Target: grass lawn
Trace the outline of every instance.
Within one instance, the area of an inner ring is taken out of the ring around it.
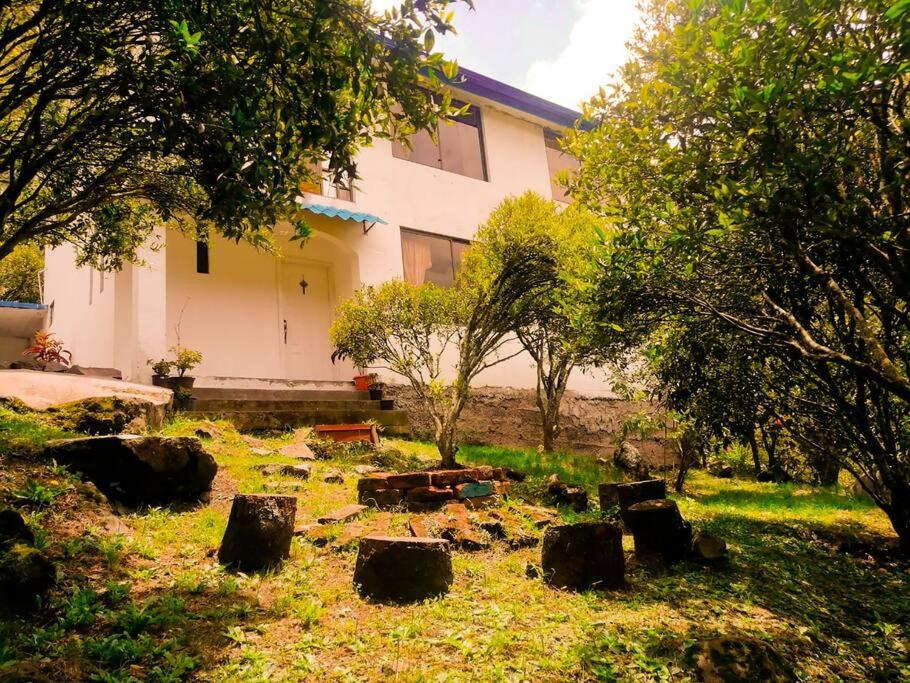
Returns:
[[[252,447],[278,448],[293,435],[265,437],[256,445],[220,422],[223,433],[205,444],[221,466],[210,505],[184,511],[154,510],[114,515],[72,476],[35,461],[30,449],[58,433],[27,416],[17,416],[0,407],[0,482],[5,502],[18,504],[39,536],[39,542],[60,564],[60,579],[46,606],[29,616],[7,617],[0,633],[0,662],[28,661],[54,680],[353,681],[437,681],[694,680],[693,653],[697,641],[723,634],[747,634],[766,640],[794,666],[802,680],[910,680],[910,577],[905,566],[837,552],[838,537],[859,532],[891,533],[886,518],[870,502],[835,491],[721,479],[695,471],[678,503],[694,526],[726,537],[732,562],[720,570],[682,563],[668,573],[652,573],[630,565],[628,589],[615,592],[564,593],[526,576],[526,565],[539,563],[539,547],[513,551],[498,543],[485,552],[455,552],[455,583],[448,596],[412,606],[373,605],[358,598],[351,583],[357,543],[344,549],[320,548],[296,537],[290,561],[272,574],[249,576],[225,572],[214,558],[234,492],[279,491],[298,495],[298,520],[307,521],[355,500],[354,464],[374,462],[401,470],[431,463],[436,456],[429,445],[388,439],[378,455],[347,450],[315,465],[309,481],[262,476],[255,465],[293,460],[253,454]],[[594,500],[597,482],[617,476],[588,456],[471,446],[459,452],[462,462],[514,466],[530,474],[512,496],[540,503],[544,477],[554,472],[585,485]],[[197,424],[178,419],[164,431],[169,434],[194,434]],[[345,472],[344,484],[325,483],[320,476],[332,468]],[[391,532],[406,535],[407,514],[393,515]],[[564,518],[595,519],[598,511],[577,515],[561,510]]]

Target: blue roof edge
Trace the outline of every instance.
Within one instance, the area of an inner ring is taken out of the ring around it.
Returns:
[[[38,310],[47,309],[47,305],[43,304],[0,300],[0,308],[8,308],[27,309]]]

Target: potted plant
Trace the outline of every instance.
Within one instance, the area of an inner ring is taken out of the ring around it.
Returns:
[[[370,400],[382,400],[383,394],[383,383],[378,381],[374,381],[369,387]]]
[[[174,391],[173,405],[175,410],[186,411],[190,411],[195,408],[196,400],[193,396],[190,389],[182,387],[176,387]]]
[[[194,384],[195,378],[191,376],[186,376],[186,373],[196,367],[204,359],[200,352],[190,349],[182,348],[178,346],[172,348],[171,352],[175,354],[175,360],[172,365],[176,369],[178,373],[177,377],[170,377],[171,388],[177,388],[192,389]]]
[[[152,381],[153,385],[161,387],[169,387],[168,379],[173,363],[164,359],[161,359],[157,361],[149,361],[149,365],[151,366],[153,372]]]
[[[376,378],[375,372],[368,374],[364,374],[358,375],[353,378],[356,391],[369,391]]]

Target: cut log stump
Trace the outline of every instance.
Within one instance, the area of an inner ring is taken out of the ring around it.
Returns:
[[[452,561],[448,541],[443,539],[377,536],[368,536],[361,539],[354,574],[354,584],[362,596],[378,601],[401,602],[413,602],[447,593],[453,580]]]
[[[623,523],[627,524],[627,509],[633,505],[644,501],[660,499],[666,499],[666,482],[662,479],[651,479],[648,480],[625,484],[622,484],[616,488],[616,492],[621,516]]]
[[[226,530],[218,554],[219,561],[232,568],[247,571],[257,571],[276,566],[288,557],[295,523],[297,498],[293,496],[254,494],[237,494],[234,498]]]
[[[675,501],[655,499],[633,504],[626,512],[626,525],[633,535],[635,544],[635,555],[637,560],[645,564],[668,566],[685,558],[692,547],[692,529],[690,524],[683,520]]]
[[[618,525],[605,522],[590,522],[549,527],[545,532],[542,547],[542,569],[545,582],[553,587],[573,590],[609,589],[623,587],[625,563],[622,545],[622,532]]]

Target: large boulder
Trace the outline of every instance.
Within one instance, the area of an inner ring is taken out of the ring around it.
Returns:
[[[616,524],[603,522],[590,522],[565,525],[552,526],[545,531],[542,547],[542,567],[544,580],[553,587],[572,590],[607,589],[618,588],[624,585],[625,562],[622,545],[622,531]]]
[[[354,574],[354,583],[361,595],[377,601],[412,602],[444,594],[449,590],[453,580],[452,560],[448,541],[443,539],[375,536],[368,536],[361,539]]]
[[[636,481],[648,479],[650,477],[648,465],[638,449],[628,441],[623,441],[616,450],[613,457],[615,466],[629,473]]]
[[[148,426],[146,417],[149,411],[148,402],[144,400],[114,397],[84,399],[54,406],[47,409],[47,414],[54,425],[66,431],[95,435],[107,435],[141,431]]]
[[[700,646],[696,664],[701,678],[706,683],[727,683],[760,681],[764,683],[789,683],[797,680],[791,666],[769,644],[754,638],[740,637],[738,638],[717,638],[703,642]]]
[[[46,457],[79,473],[94,484],[110,498],[129,506],[169,504],[178,501],[194,501],[210,491],[218,467],[213,457],[205,451],[197,438],[124,435],[50,441],[44,451]]]
[[[692,547],[692,529],[690,524],[683,520],[677,505],[674,501],[662,499],[644,501],[627,508],[625,524],[634,536],[636,559],[644,564],[661,565],[667,566],[683,559],[688,555]]]
[[[291,495],[238,494],[234,497],[227,527],[218,554],[219,561],[231,568],[246,571],[257,571],[272,568],[288,558],[295,524],[297,499]]]

